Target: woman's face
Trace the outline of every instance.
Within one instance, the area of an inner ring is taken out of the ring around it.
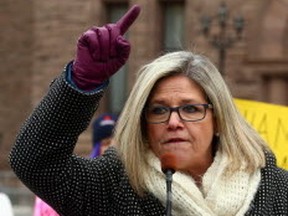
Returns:
[[[176,157],[176,170],[191,173],[205,172],[206,170],[211,164],[213,160],[212,153],[212,140],[215,128],[212,109],[207,108],[205,119],[195,122],[187,122],[180,119],[176,111],[172,112],[170,117],[167,122],[156,124],[147,123],[148,141],[153,152],[160,158],[162,154],[169,152],[174,154]],[[198,84],[186,77],[181,75],[176,75],[162,79],[158,82],[151,93],[148,102],[148,107],[155,106],[176,107],[191,104],[207,104],[207,100],[203,91]]]

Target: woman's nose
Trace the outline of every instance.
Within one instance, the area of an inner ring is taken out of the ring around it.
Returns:
[[[171,128],[176,128],[180,126],[183,126],[183,123],[178,113],[179,112],[174,111],[173,113],[172,111],[168,120],[168,126]]]

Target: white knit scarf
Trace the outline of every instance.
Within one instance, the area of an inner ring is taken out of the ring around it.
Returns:
[[[241,170],[231,175],[225,175],[224,169],[228,163],[227,157],[218,152],[215,157],[214,161],[205,174],[202,179],[202,187],[200,190],[196,185],[192,177],[183,173],[177,172],[173,175],[172,192],[172,214],[176,216],[240,216],[245,214],[249,208],[249,206],[257,190],[260,180],[260,170],[252,174],[249,174]],[[165,175],[162,173],[159,159],[151,152],[147,153],[148,171],[145,175],[145,181],[150,192],[162,202],[163,206],[165,206],[166,200],[166,184]]]

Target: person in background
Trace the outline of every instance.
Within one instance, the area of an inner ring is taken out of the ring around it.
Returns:
[[[166,214],[166,178],[161,169],[163,156],[173,155],[169,169],[175,170],[172,183],[173,193],[172,216],[225,216],[288,215],[288,172],[276,166],[275,156],[261,136],[249,125],[237,109],[229,89],[218,70],[207,57],[188,51],[180,51],[167,53],[144,65],[140,70],[135,83],[117,122],[113,139],[113,146],[109,147],[102,156],[92,160],[75,156],[73,152],[79,136],[88,126],[109,82],[109,78],[123,66],[129,57],[130,45],[123,35],[138,16],[141,7],[134,5],[118,22],[100,27],[92,27],[81,36],[78,42],[75,60],[66,66],[63,73],[55,79],[46,95],[21,128],[10,154],[10,163],[17,176],[34,192],[44,198],[63,216],[94,216],[98,215],[121,216],[157,216]]]
[[[92,125],[92,150],[90,156],[90,158],[94,158],[98,156],[103,154],[106,149],[110,146],[112,139],[113,132],[117,119],[117,115],[110,113],[104,113],[99,116],[99,117],[95,119]],[[34,211],[33,216],[59,216],[59,214],[50,206],[45,202],[38,197],[36,197],[35,200]]]
[[[36,196],[35,200],[33,216],[59,216],[59,215],[54,209],[41,199],[40,198]]]
[[[102,155],[107,148],[111,145],[114,128],[116,124],[117,120],[117,115],[110,113],[103,113],[97,118],[96,118],[92,124],[92,142],[93,146],[90,156],[90,158],[94,158],[97,156]]]
[[[0,215],[7,216],[14,216],[14,214],[12,204],[10,199],[7,194],[3,193],[5,192],[0,192]]]

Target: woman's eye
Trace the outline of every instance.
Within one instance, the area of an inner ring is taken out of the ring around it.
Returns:
[[[191,113],[197,112],[198,110],[198,108],[196,106],[192,105],[189,105],[185,106],[182,108],[184,112]]]
[[[158,106],[156,107],[152,107],[150,111],[152,114],[163,114],[167,112],[167,108],[165,107]]]

